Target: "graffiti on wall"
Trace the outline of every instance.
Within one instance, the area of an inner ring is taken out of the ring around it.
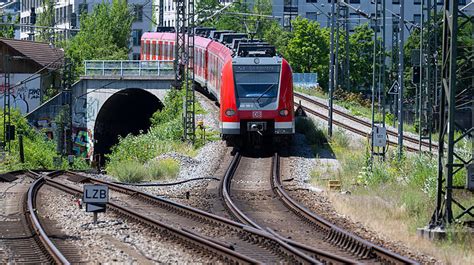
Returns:
[[[75,128],[73,131],[73,151],[76,156],[85,157],[85,158],[89,158],[92,156],[93,152],[93,135],[92,131],[87,129],[88,128]]]
[[[82,97],[77,99],[76,100],[74,105],[73,122],[74,126],[79,127],[85,127],[87,123],[87,121],[94,121],[96,118],[98,111],[99,105],[99,101],[97,98],[89,97],[86,99]]]
[[[31,111],[40,105],[40,80],[39,75],[23,74],[11,74],[10,77],[10,97],[9,95],[10,103],[12,108],[19,109],[22,114],[25,114]],[[0,106],[4,106],[4,96],[6,89],[4,82],[4,78],[1,78],[0,82]],[[20,84],[22,80],[29,78],[30,76],[32,80],[24,84]]]
[[[54,132],[55,126],[50,120],[48,117],[44,117],[46,118],[41,118],[36,122],[37,126],[36,127],[40,130],[45,133],[50,140],[53,140],[54,138]]]

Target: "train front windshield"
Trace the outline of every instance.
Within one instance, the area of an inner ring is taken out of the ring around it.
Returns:
[[[251,108],[256,106],[263,107],[275,102],[278,95],[280,72],[280,65],[234,65],[234,76],[237,98],[238,98],[239,108]]]

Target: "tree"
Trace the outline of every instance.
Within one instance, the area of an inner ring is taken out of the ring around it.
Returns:
[[[55,23],[54,18],[55,14],[54,4],[55,0],[44,0],[43,2],[42,9],[43,7],[43,12],[38,15],[37,24],[38,26],[53,27],[54,27]],[[45,28],[42,28],[38,29],[39,34],[37,38],[38,41],[48,42],[52,42],[52,38],[54,35],[54,30],[52,29]]]
[[[373,47],[374,43],[373,36],[374,38],[374,32],[367,23],[358,26],[354,29],[354,33],[349,37],[350,47],[350,77],[351,87],[358,88],[358,87],[367,88],[372,86]],[[344,47],[341,44],[340,47]]]
[[[212,16],[213,16],[216,11],[221,9],[224,6],[217,0],[201,0],[197,2],[196,7],[197,22],[202,21],[204,21],[200,24],[203,26],[210,26],[212,27],[217,22],[213,20],[215,19],[208,19]]]
[[[325,84],[327,77],[329,57],[329,46],[327,34],[325,30],[321,29],[319,23],[298,17],[293,22],[293,37],[288,41],[288,45],[286,51],[289,62],[295,72],[307,73],[312,72],[317,72],[320,77],[320,84]]]
[[[82,73],[84,60],[114,60],[127,59],[129,50],[129,42],[131,31],[131,26],[134,18],[131,10],[128,6],[126,0],[113,0],[111,4],[106,3],[102,3],[96,6],[91,14],[82,14],[80,20],[80,31],[71,41],[66,44],[66,55],[71,59],[74,64],[76,76]]]
[[[14,38],[15,28],[14,30],[14,25],[1,25],[0,28],[0,37],[7,38]],[[8,14],[7,17],[6,21],[2,21],[4,20],[3,15],[1,18],[1,22],[12,23],[13,23],[13,18],[11,14]],[[17,19],[16,17],[15,22],[18,22],[19,17],[17,15]]]
[[[288,48],[288,43],[292,37],[292,33],[291,32],[284,29],[283,29],[279,23],[275,21],[273,21],[270,25],[270,26],[264,33],[263,39],[269,43],[275,46],[277,51],[282,57],[286,58],[288,57],[287,46]]]

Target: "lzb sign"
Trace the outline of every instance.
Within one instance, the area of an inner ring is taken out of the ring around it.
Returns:
[[[86,203],[86,211],[89,212],[105,212],[106,205],[108,202],[108,187],[104,185],[84,185],[83,200],[84,203]]]

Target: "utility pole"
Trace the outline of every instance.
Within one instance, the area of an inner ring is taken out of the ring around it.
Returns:
[[[188,14],[187,25],[187,48],[185,64],[186,69],[185,74],[185,84],[186,92],[185,99],[184,122],[184,139],[194,143],[195,139],[195,91],[194,84],[195,86],[194,56],[194,44],[195,40],[194,35],[195,22],[194,9],[194,0],[187,0],[187,10]]]
[[[159,7],[158,22],[158,26],[161,27],[163,26],[164,18],[164,0],[159,0]]]
[[[63,91],[62,92],[64,96],[64,100],[63,105],[67,106],[67,120],[66,118],[67,125],[65,125],[65,133],[64,133],[66,141],[66,151],[67,156],[72,154],[72,125],[72,107],[73,109],[72,102],[72,84],[73,80],[72,73],[72,62],[66,58],[64,64],[63,76],[62,83],[63,81],[62,87]]]
[[[398,95],[398,158],[401,159],[403,155],[403,104],[404,82],[404,33],[405,27],[404,4],[404,0],[400,0],[400,10],[399,33],[399,54],[398,77],[398,82],[399,86]]]
[[[175,89],[181,89],[182,85],[182,78],[184,74],[185,58],[186,51],[185,47],[186,31],[186,0],[176,0],[176,26],[175,49],[175,54],[174,67],[175,77],[173,85]]]
[[[3,137],[4,142],[3,145],[5,151],[10,151],[10,141],[12,137],[12,130],[11,121],[11,115],[10,110],[11,112],[10,100],[11,96],[10,83],[10,56],[6,54],[6,50],[5,48],[3,53],[4,73],[4,97],[3,116],[4,120],[3,122],[4,126]]]
[[[372,129],[371,134],[371,160],[373,160],[374,156],[379,156],[384,159],[386,147],[386,132],[384,115],[384,111],[382,111],[384,105],[382,101],[383,97],[382,86],[385,91],[384,85],[382,82],[382,77],[384,74],[385,69],[383,66],[385,60],[383,56],[384,52],[384,43],[380,43],[378,36],[378,32],[380,31],[379,20],[380,19],[379,14],[380,13],[378,0],[375,0],[375,17],[372,17],[371,20],[374,31],[373,60],[372,82],[371,111],[371,125]],[[384,34],[384,30],[382,34]]]
[[[429,225],[430,229],[436,228],[445,229],[447,225],[468,215],[473,217],[474,206],[465,207],[460,201],[455,199],[453,191],[456,189],[463,189],[474,190],[474,163],[474,146],[473,142],[474,134],[474,128],[471,121],[471,128],[460,128],[455,119],[456,107],[456,80],[458,52],[457,37],[458,31],[467,25],[473,26],[473,20],[464,13],[459,11],[458,6],[458,1],[444,0],[443,21],[443,34],[441,71],[442,85],[440,97],[438,156],[438,174],[437,197],[436,208]],[[454,146],[464,138],[470,138],[471,144],[471,157],[459,153]],[[454,175],[464,168],[467,170],[466,183],[466,187],[453,185],[453,181]],[[458,17],[460,13],[467,20],[458,26]],[[459,207],[460,211],[456,217],[453,213],[453,205]],[[468,103],[472,109],[472,95],[471,93]],[[462,132],[462,136],[455,136],[456,130]],[[460,51],[460,57],[465,56]],[[471,76],[473,84],[474,86],[474,78]],[[447,150],[444,149],[446,143],[447,145]],[[463,50],[466,47],[458,47]]]
[[[330,44],[330,56],[329,79],[329,88],[328,111],[328,136],[332,138],[333,124],[333,93],[335,82],[335,74],[334,76],[335,68],[334,43],[335,20],[335,7],[336,3],[334,2],[337,0],[332,0],[331,13],[331,21]]]
[[[346,6],[342,7],[343,8],[345,23],[345,54],[345,66],[344,73],[346,90],[349,91],[351,90],[350,85],[350,46],[349,37],[350,33],[349,22],[349,8]]]

